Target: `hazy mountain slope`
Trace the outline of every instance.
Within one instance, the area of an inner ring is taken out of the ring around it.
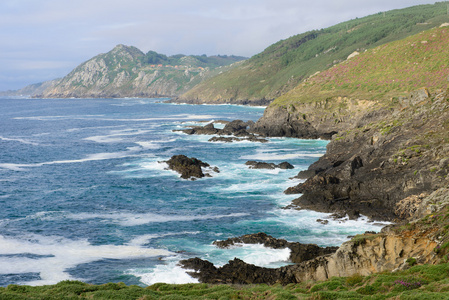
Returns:
[[[303,80],[318,71],[324,70],[344,60],[356,50],[360,52],[394,40],[398,40],[449,21],[446,3],[441,2],[433,5],[422,5],[378,14],[352,20],[328,28],[300,34],[274,44],[245,62],[238,67],[203,82],[181,96],[179,100],[186,102],[206,102],[210,103],[233,102],[240,102],[248,100],[273,99],[285,94]]]
[[[44,97],[59,97],[63,98],[72,97],[142,97],[175,96],[186,91],[206,78],[228,68],[230,64],[240,61],[245,58],[233,56],[194,56],[176,55],[170,57],[151,51],[146,54],[136,48],[118,44],[112,51],[97,56],[80,65],[58,82],[35,96]]]

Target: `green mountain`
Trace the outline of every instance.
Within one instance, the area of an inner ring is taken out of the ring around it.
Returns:
[[[390,11],[352,20],[324,29],[303,33],[278,42],[231,70],[204,81],[180,97],[181,101],[218,103],[223,102],[249,102],[263,99],[272,100],[284,94],[292,89],[305,79],[319,71],[322,71],[345,60],[351,54],[356,51],[361,52],[420,32],[432,28],[449,21],[446,2],[438,2],[432,5],[423,5]]]
[[[195,56],[175,55],[170,57],[151,51],[145,54],[137,48],[123,45],[119,45],[107,53],[98,55],[80,65],[63,78],[44,90],[34,94],[35,96],[52,98],[57,97],[65,98],[70,97],[101,97],[105,98],[112,97],[148,97],[167,96],[171,97],[179,95],[209,77],[231,68],[231,64],[238,62],[246,58],[234,56]]]

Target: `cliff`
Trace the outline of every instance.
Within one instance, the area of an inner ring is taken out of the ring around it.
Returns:
[[[297,193],[303,195],[292,203],[297,206],[325,212],[335,212],[355,218],[361,213],[374,219],[393,220],[404,218],[395,211],[399,202],[408,197],[428,194],[448,184],[449,158],[448,135],[449,94],[447,90],[449,69],[440,65],[449,54],[445,45],[449,35],[449,27],[442,27],[427,31],[403,40],[385,45],[359,55],[309,79],[284,96],[280,97],[266,109],[263,116],[253,127],[254,131],[265,136],[283,136],[330,139],[326,154],[298,176],[307,181],[285,191],[292,194]],[[432,88],[415,89],[421,84]],[[385,57],[393,58],[385,63]],[[380,84],[385,80],[391,84]],[[346,83],[340,87],[342,80]]]
[[[347,217],[355,219],[364,214],[374,220],[389,220],[398,224],[383,229],[381,233],[364,233],[345,243],[334,253],[318,255],[275,270],[257,267],[236,259],[219,268],[198,259],[184,262],[184,266],[197,271],[191,274],[204,282],[287,284],[328,279],[334,277],[362,275],[406,269],[415,264],[437,264],[448,261],[449,237],[449,189],[449,92],[447,88],[449,71],[444,63],[449,54],[446,45],[449,34],[448,27],[441,27],[358,54],[326,71],[316,74],[285,95],[275,100],[265,111],[263,117],[252,126],[252,132],[267,136],[284,136],[315,139],[322,138],[330,140],[325,155],[297,176],[305,181],[285,191],[290,194],[301,194],[289,208],[308,209],[330,213],[338,218]],[[236,241],[245,241],[242,237]]]
[[[123,45],[119,45],[107,53],[101,54],[87,61],[76,68],[65,77],[44,89],[35,90],[32,95],[36,97],[53,98],[66,98],[70,97],[85,98],[144,97],[173,97],[185,92],[203,80],[230,68],[232,63],[237,63],[245,58],[233,56],[192,56],[178,55],[170,57],[151,51],[145,54],[137,48]]]
[[[253,283],[284,284],[327,280],[333,277],[365,276],[380,272],[405,270],[417,264],[439,264],[448,260],[449,244],[449,236],[447,228],[449,224],[449,192],[448,188],[443,188],[415,203],[415,220],[409,223],[385,227],[381,233],[367,233],[356,236],[349,241],[342,244],[337,250],[328,248],[320,248],[315,245],[304,245],[297,243],[289,243],[284,240],[278,240],[260,233],[213,243],[220,246],[231,246],[234,242],[245,243],[260,243],[272,248],[289,247],[292,251],[292,257],[297,257],[296,264],[274,269],[258,267],[236,259],[221,267],[217,268],[210,263],[196,258],[180,262],[184,267],[196,271],[189,274],[203,282],[212,283],[255,284]],[[297,255],[307,249],[307,255]]]

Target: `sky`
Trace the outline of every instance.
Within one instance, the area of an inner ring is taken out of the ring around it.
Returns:
[[[146,53],[150,50],[167,55],[182,54],[191,55],[236,55],[250,57],[261,52],[270,45],[282,39],[311,30],[325,28],[344,21],[380,12],[422,4],[432,4],[437,0],[314,0],[138,0],[0,0],[0,91],[19,89],[27,85],[57,78],[64,76],[81,63],[101,53],[106,53],[118,44],[134,46]]]

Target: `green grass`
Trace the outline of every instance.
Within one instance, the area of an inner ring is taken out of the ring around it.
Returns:
[[[393,297],[397,299],[449,299],[449,264],[440,264],[438,265],[428,265],[414,266],[407,270],[393,273],[385,272],[364,277],[357,274],[350,277],[334,278],[321,282],[305,282],[298,284],[290,284],[285,286],[277,285],[270,286],[266,285],[228,285],[186,284],[178,285],[159,283],[147,287],[127,286],[122,283],[110,283],[103,285],[92,285],[77,281],[64,281],[54,285],[32,287],[28,286],[10,285],[4,288],[0,288],[0,299],[130,299],[265,299],[389,299]]]
[[[343,63],[337,65],[317,75],[276,100],[277,105],[284,105],[290,103],[321,101],[341,96],[357,99],[383,101],[390,106],[398,106],[398,100],[393,96],[406,95],[410,92],[426,86],[432,91],[447,89],[449,81],[449,50],[447,46],[449,42],[449,27],[442,27],[429,30],[416,35],[369,50]],[[389,128],[385,128],[386,134]]]
[[[371,49],[389,42],[396,41],[434,27],[449,21],[446,4],[441,2],[430,5],[423,5],[397,10],[377,14],[352,20],[324,29],[303,33],[278,42],[270,46],[262,52],[254,56],[239,67],[203,82],[182,96],[186,99],[194,99],[198,98],[210,100],[218,98],[227,99],[274,99],[294,88],[303,80],[318,71],[326,70],[331,66],[346,59],[348,55],[357,50],[362,52],[366,49]],[[344,81],[341,87],[346,87]]]

